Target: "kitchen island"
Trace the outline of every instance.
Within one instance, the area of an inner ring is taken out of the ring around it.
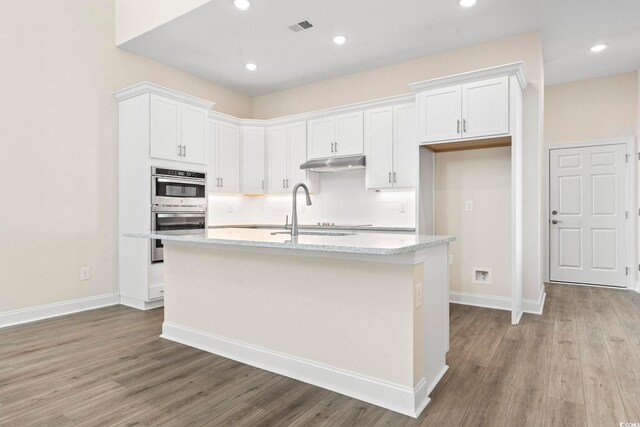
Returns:
[[[449,343],[448,292],[448,244],[455,238],[444,236],[426,236],[374,233],[328,232],[302,232],[294,239],[285,231],[237,228],[207,229],[198,235],[175,232],[125,234],[130,237],[162,239],[165,253],[165,316],[162,337],[328,389],[414,417],[418,416],[429,402],[429,395],[447,369],[445,358]]]

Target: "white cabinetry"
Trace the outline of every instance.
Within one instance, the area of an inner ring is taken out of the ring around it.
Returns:
[[[234,124],[219,121],[209,120],[209,141],[208,184],[208,191],[216,193],[240,193],[240,127]]]
[[[367,160],[366,176],[367,188],[375,189],[409,187],[415,187],[417,156],[416,124],[417,120],[415,103],[408,103],[399,105],[383,107],[365,111],[364,123],[365,127],[364,135],[366,148]]]
[[[183,161],[193,163],[206,164],[207,116],[207,110],[199,107],[190,105],[158,95],[150,94],[150,156],[154,158],[177,161]]]
[[[363,111],[358,111],[338,115],[309,120],[307,124],[308,128],[308,149],[310,159],[361,154],[364,150],[363,123]]]
[[[458,85],[421,92],[417,95],[419,114],[418,136],[420,142],[441,142],[463,139],[472,139],[509,134],[509,82],[506,76]]]
[[[268,129],[268,192],[271,194],[278,194],[287,193],[291,187],[300,182],[307,183],[307,175],[306,171],[300,169],[300,165],[306,161],[306,153],[307,123],[303,121],[286,125],[275,126]]]
[[[265,183],[265,129],[262,127],[243,127],[242,132],[242,192],[246,194],[265,194]]]

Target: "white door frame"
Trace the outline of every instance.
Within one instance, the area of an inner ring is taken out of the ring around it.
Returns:
[[[639,216],[637,194],[637,177],[638,149],[635,137],[625,137],[621,138],[581,141],[555,144],[545,144],[544,199],[543,205],[544,212],[543,216],[544,226],[544,278],[545,282],[550,282],[550,269],[549,265],[550,241],[549,237],[550,231],[549,220],[550,193],[549,189],[550,181],[550,153],[552,149],[577,148],[616,144],[626,144],[627,148],[626,153],[629,158],[629,167],[627,175],[627,193],[626,204],[629,215],[626,265],[631,268],[627,281],[627,289],[633,289],[640,292],[640,287],[637,282],[638,278],[638,253],[637,236]]]

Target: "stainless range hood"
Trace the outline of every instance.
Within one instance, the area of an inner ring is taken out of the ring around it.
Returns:
[[[355,155],[353,156],[331,157],[332,158],[316,159],[310,160],[304,163],[300,167],[300,169],[313,171],[316,172],[331,172],[349,170],[364,169],[366,165],[366,155]]]

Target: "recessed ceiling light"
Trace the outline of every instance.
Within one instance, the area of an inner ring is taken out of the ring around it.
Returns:
[[[460,6],[465,7],[470,7],[474,6],[477,2],[477,0],[460,0],[459,2]]]
[[[253,63],[247,63],[245,66],[248,70],[253,71],[255,71],[257,69],[257,65]]]
[[[338,45],[342,45],[345,44],[346,40],[347,40],[345,36],[338,35],[340,36],[336,36],[333,38],[333,42]]]
[[[234,0],[234,4],[238,9],[243,11],[248,10],[251,5],[249,1],[247,0]]]
[[[599,45],[595,45],[589,49],[593,52],[600,52],[606,49],[607,47],[607,45],[605,44],[597,44]]]

